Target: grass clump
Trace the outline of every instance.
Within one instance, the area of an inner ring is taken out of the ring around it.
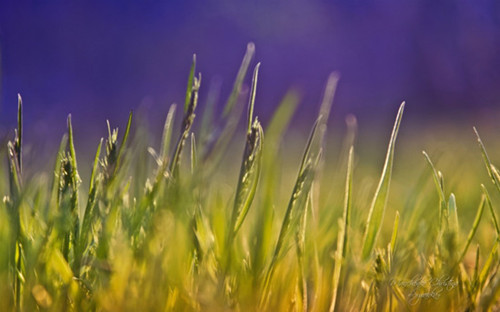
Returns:
[[[416,186],[408,185],[412,172],[405,173],[404,183],[392,177],[397,160],[396,142],[405,104],[399,107],[378,184],[374,187],[359,172],[365,165],[355,151],[356,120],[351,116],[347,119],[348,133],[336,165],[328,159],[326,144],[327,125],[339,76],[334,72],[328,79],[318,115],[311,129],[301,159],[289,167],[294,155],[287,155],[285,135],[299,101],[297,94],[291,92],[286,95],[267,127],[263,127],[254,112],[258,111],[257,90],[260,62],[255,66],[248,96],[243,87],[255,50],[254,44],[249,44],[228,100],[219,115],[213,96],[205,108],[199,128],[195,121],[201,83],[194,58],[189,72],[180,128],[175,127],[176,105],[169,106],[159,148],[148,147],[151,158],[143,158],[144,130],[135,124],[131,112],[120,142],[118,129],[112,129],[108,121],[108,137],[100,140],[91,165],[88,192],[83,190],[77,160],[71,116],[67,120],[68,133],[63,136],[50,173],[23,163],[23,144],[22,99],[18,97],[18,125],[12,141],[2,150],[7,160],[0,168],[7,175],[0,188],[4,197],[0,205],[0,310],[176,311],[180,310],[201,311],[239,310],[244,311],[328,311],[485,310],[497,310],[500,293],[499,258],[500,231],[496,203],[500,190],[500,176],[475,128],[484,165],[496,191],[493,197],[485,184],[467,185],[480,193],[479,206],[470,207],[465,203],[478,201],[475,193],[462,193],[454,182],[445,186],[443,171],[439,171],[427,153],[418,161],[431,170],[423,170]],[[248,102],[244,134],[240,135],[237,125],[245,108],[244,102]],[[242,158],[233,157],[236,146],[243,149]]]

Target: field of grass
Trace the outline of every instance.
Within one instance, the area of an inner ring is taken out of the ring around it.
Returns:
[[[498,249],[500,230],[498,218],[500,173],[490,160],[486,149],[496,150],[488,138],[484,145],[478,133],[467,145],[473,164],[465,167],[458,153],[441,153],[446,147],[406,157],[405,142],[396,141],[406,104],[399,106],[388,144],[376,152],[387,152],[382,163],[369,161],[371,155],[356,153],[357,121],[352,115],[346,119],[346,134],[333,157],[326,155],[327,123],[338,79],[334,72],[328,79],[318,116],[301,151],[296,150],[300,139],[290,139],[287,128],[299,102],[292,92],[282,102],[264,129],[254,113],[260,63],[254,67],[248,100],[242,101],[242,89],[255,49],[249,44],[231,92],[222,112],[216,114],[215,103],[208,101],[202,113],[198,111],[198,93],[202,80],[196,69],[194,56],[188,79],[185,104],[169,107],[160,146],[150,146],[140,125],[135,125],[133,116],[118,130],[108,124],[109,134],[96,145],[95,159],[80,159],[75,148],[71,118],[67,119],[68,130],[62,139],[50,171],[37,170],[23,160],[23,147],[30,141],[23,142],[22,100],[19,96],[18,126],[11,140],[0,151],[7,160],[0,165],[0,194],[4,196],[0,204],[0,310],[34,311],[38,310],[145,311],[462,311],[499,310],[500,282]],[[92,163],[88,181],[81,181],[78,164],[87,161]],[[245,133],[237,132],[243,118]]]

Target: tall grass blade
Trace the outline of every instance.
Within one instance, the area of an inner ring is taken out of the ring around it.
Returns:
[[[444,184],[442,181],[442,175],[437,171],[428,154],[424,151],[422,152],[426,160],[432,171],[433,175],[433,179],[438,193],[439,201],[439,222],[440,232],[443,227],[444,219],[446,215],[446,202],[444,188]]]
[[[239,69],[237,75],[232,91],[228,100],[224,108],[222,115],[223,119],[227,117],[233,109],[234,105],[235,105],[240,94],[244,78],[245,78],[247,70],[255,52],[255,47],[254,43],[250,42],[247,47],[245,54]]]
[[[332,297],[329,310],[331,312],[335,310],[341,274],[341,269],[346,257],[349,240],[349,231],[352,200],[352,183],[353,161],[353,146],[350,147],[348,158],[346,180],[345,184],[344,205],[342,222],[339,222],[339,232],[337,240],[337,249],[335,255],[335,263],[333,276]]]
[[[284,246],[288,241],[288,237],[296,230],[296,226],[298,223],[305,208],[305,204],[308,198],[314,175],[314,170],[319,158],[318,156],[314,161],[310,158],[312,154],[311,150],[321,118],[319,117],[313,127],[305,148],[297,179],[289,202],[285,214],[271,261],[264,279],[263,293],[259,307],[263,309],[267,304],[267,295],[269,285],[274,273],[276,263],[282,255]]]
[[[486,188],[482,183],[481,185],[482,189],[484,196],[485,194],[486,201],[490,210],[491,215],[493,223],[494,224],[497,235],[498,236],[500,236],[500,228],[496,214],[493,208],[493,207],[489,193]]]
[[[191,102],[192,93],[194,76],[195,75],[196,61],[196,54],[193,54],[192,63],[189,74],[188,79],[186,91],[185,102],[184,109],[184,113],[187,113],[189,106]]]
[[[474,126],[473,129],[476,135],[478,143],[480,147],[483,159],[484,162],[488,173],[493,183],[496,187],[499,192],[500,192],[500,178],[495,167],[494,166],[491,162],[486,150],[486,149],[482,141],[476,128]]]
[[[166,163],[168,158],[169,151],[172,134],[173,122],[173,118],[175,114],[176,109],[176,105],[174,104],[170,106],[165,122],[162,137],[162,142],[160,150],[160,155],[162,163]]]
[[[262,194],[262,202],[256,206],[258,219],[254,231],[254,235],[256,242],[253,255],[254,283],[257,281],[268,255],[271,245],[271,238],[274,213],[274,203],[277,191],[279,171],[279,148],[283,134],[289,124],[298,104],[298,95],[293,91],[289,91],[284,97],[274,114],[266,130],[266,139],[263,143],[262,154],[262,163],[260,183],[260,187]]]
[[[492,248],[486,261],[484,264],[479,276],[479,286],[478,284],[479,289],[482,289],[485,284],[487,279],[494,264],[495,258],[498,258],[497,252],[499,244],[500,244],[500,238],[498,235],[497,237]]]
[[[255,194],[260,173],[263,132],[262,128],[257,118],[253,121],[253,109],[255,102],[256,86],[260,62],[255,68],[254,72],[252,88],[249,101],[248,116],[248,128],[246,140],[246,144],[238,182],[232,215],[231,228],[232,231],[231,236],[235,235],[241,226],[247,214]]]
[[[248,109],[248,114],[247,118],[248,122],[247,129],[247,133],[250,133],[253,121],[253,114],[255,101],[257,84],[258,80],[258,74],[261,63],[259,62],[255,67],[252,80],[252,83],[250,95]]]
[[[468,235],[466,242],[458,260],[459,263],[465,256],[468,248],[479,226],[480,221],[484,210],[484,206],[486,205],[486,196],[483,194],[481,198],[480,204],[478,209],[471,229]]]
[[[181,134],[177,142],[175,150],[170,162],[169,171],[175,176],[177,175],[181,154],[186,141],[188,139],[195,117],[195,110],[197,106],[198,100],[198,94],[201,82],[201,73],[199,76],[194,78],[193,81],[191,91],[192,95],[190,98],[190,102],[185,113],[181,129]]]
[[[394,252],[397,238],[399,227],[399,222],[400,216],[399,211],[396,211],[396,215],[394,224],[392,236],[391,235],[390,249],[393,253]]]
[[[370,256],[375,244],[382,223],[388,196],[392,171],[394,152],[396,140],[404,110],[405,102],[403,102],[399,109],[391,136],[388,148],[385,162],[381,177],[371,205],[368,218],[361,255],[362,260],[367,260]]]
[[[114,171],[113,176],[116,176],[117,172],[120,167],[121,161],[129,135],[131,127],[133,113],[134,112],[130,111],[125,132],[120,145],[117,156],[116,161],[116,166],[114,167]]]
[[[23,105],[22,98],[20,94],[18,94],[18,109],[17,122],[18,126],[17,131],[17,136],[14,145],[16,151],[18,164],[19,168],[19,172],[22,172],[23,165],[22,160],[22,153],[23,131]]]
[[[194,133],[191,133],[191,140],[190,149],[191,147],[190,154],[191,158],[190,156],[191,161],[190,165],[191,169],[191,172],[193,175],[196,167],[197,161],[196,144],[195,137]]]

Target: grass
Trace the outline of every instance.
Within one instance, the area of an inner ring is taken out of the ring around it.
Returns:
[[[172,105],[167,113],[160,146],[147,148],[151,158],[143,158],[144,129],[135,124],[131,113],[122,133],[108,124],[107,138],[99,141],[88,181],[81,182],[70,115],[67,121],[68,132],[62,138],[52,171],[37,170],[23,160],[23,141],[22,98],[18,98],[18,125],[13,138],[2,151],[7,160],[0,168],[5,178],[0,184],[0,191],[4,196],[0,206],[0,311],[62,310],[130,311],[143,310],[180,310],[207,311],[238,310],[358,311],[497,310],[500,295],[498,197],[500,193],[500,175],[476,129],[478,165],[482,162],[491,181],[474,182],[482,176],[475,171],[455,178],[444,161],[441,172],[431,159],[434,153],[417,155],[422,169],[399,173],[402,177],[393,181],[393,169],[398,163],[397,135],[403,118],[404,103],[399,107],[377,186],[373,182],[374,176],[362,176],[361,170],[372,167],[363,156],[356,153],[356,119],[347,117],[347,133],[336,163],[326,160],[327,124],[339,76],[334,72],[328,79],[323,100],[300,160],[286,150],[286,133],[298,103],[298,96],[292,92],[287,94],[268,125],[262,126],[255,114],[259,106],[256,100],[260,63],[255,66],[247,102],[243,87],[255,50],[254,44],[249,44],[230,95],[221,113],[210,96],[198,128],[196,117],[202,78],[196,71],[196,56],[191,64],[180,126],[176,126],[176,106]],[[243,137],[236,130],[246,103],[247,113]],[[461,180],[446,185],[444,172],[451,173],[450,181]],[[462,185],[477,192],[464,192]],[[243,149],[241,159],[235,151]]]

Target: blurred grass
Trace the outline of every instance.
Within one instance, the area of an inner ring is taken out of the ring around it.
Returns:
[[[495,145],[493,132],[486,131],[479,147],[471,129],[439,127],[408,131],[403,118],[399,140],[395,142],[403,106],[398,115],[384,166],[383,159],[390,133],[359,133],[355,117],[347,116],[345,125],[335,125],[345,136],[326,129],[338,75],[329,76],[320,110],[309,137],[290,124],[300,99],[293,91],[286,95],[268,125],[261,126],[255,114],[260,108],[255,99],[259,64],[256,68],[246,110],[242,88],[255,48],[249,43],[232,92],[221,115],[208,105],[201,118],[196,118],[201,76],[195,73],[195,57],[189,75],[182,120],[176,118],[176,105],[170,106],[159,146],[150,146],[151,136],[146,125],[130,114],[129,121],[114,129],[108,124],[108,138],[97,143],[95,157],[82,157],[75,145],[71,120],[50,169],[37,167],[22,159],[29,149],[29,138],[22,139],[22,101],[19,96],[18,126],[13,140],[0,149],[0,153],[9,160],[0,165],[0,192],[4,197],[0,205],[0,310],[94,310],[98,311],[175,310],[214,311],[227,310],[372,311],[479,310],[498,309],[500,285],[498,250],[498,207],[500,196],[495,160],[500,159],[500,150]],[[245,109],[247,113],[245,128],[237,126]]]

